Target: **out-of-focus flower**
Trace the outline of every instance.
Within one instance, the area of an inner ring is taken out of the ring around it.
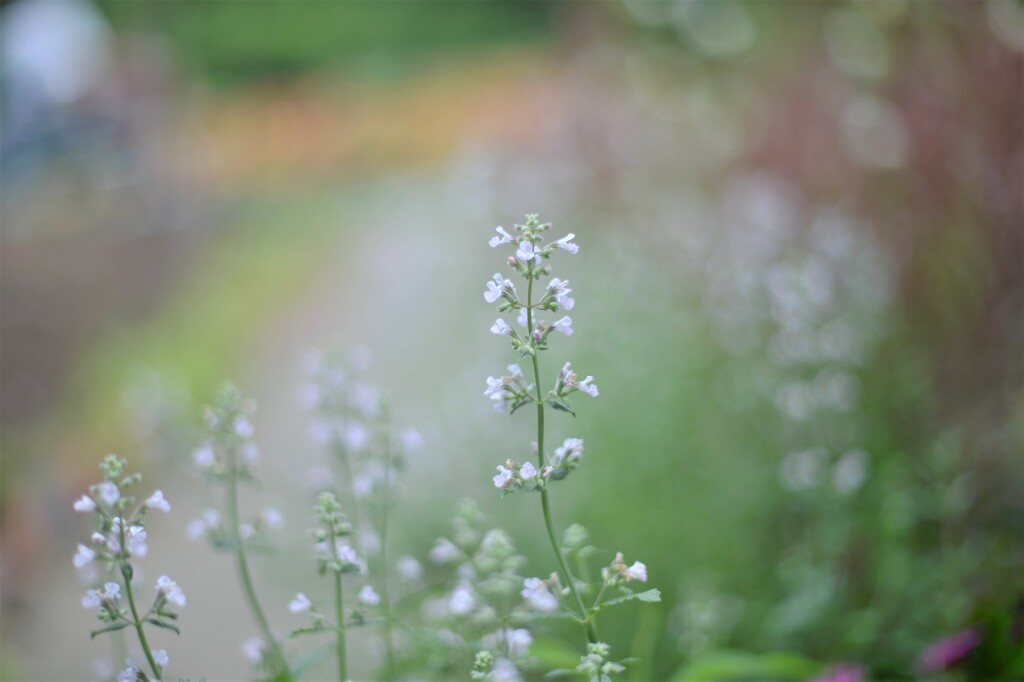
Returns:
[[[968,655],[981,641],[981,636],[977,628],[970,627],[943,639],[936,641],[925,649],[920,656],[919,666],[923,672],[933,672],[949,668]]]
[[[294,598],[289,603],[288,607],[290,612],[295,614],[307,611],[312,605],[309,599],[301,592],[296,594]]]
[[[152,509],[157,509],[166,513],[170,513],[170,507],[169,503],[165,498],[161,490],[156,490],[145,502],[145,507]]]

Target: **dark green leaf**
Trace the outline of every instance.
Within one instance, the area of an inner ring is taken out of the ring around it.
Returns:
[[[91,632],[91,639],[94,638],[98,635],[103,633],[116,631],[127,627],[132,624],[126,621],[122,621],[100,629]]]
[[[147,618],[146,622],[158,627],[170,630],[180,635],[180,631],[178,627],[170,623],[159,620],[152,618]]]

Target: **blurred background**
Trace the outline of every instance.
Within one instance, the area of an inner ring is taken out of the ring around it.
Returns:
[[[421,557],[447,528],[458,496],[473,497],[530,555],[530,576],[552,571],[536,499],[525,495],[498,500],[488,477],[529,438],[529,418],[496,416],[483,396],[484,379],[515,359],[487,330],[495,315],[480,294],[505,257],[485,244],[495,229],[535,212],[582,246],[577,257],[556,259],[556,275],[573,282],[575,333],[542,358],[549,375],[567,359],[599,382],[601,398],[580,403],[577,420],[551,419],[549,438],[584,437],[586,465],[554,492],[555,524],[583,523],[601,549],[645,562],[664,602],[621,611],[600,624],[615,653],[640,656],[631,679],[770,679],[788,659],[858,666],[865,679],[1024,680],[1024,5],[1016,0],[795,2],[632,0],[600,2],[153,2],[22,0],[2,3],[0,407],[2,411],[0,676],[13,680],[107,679],[121,662],[109,641],[93,640],[71,557],[89,524],[71,510],[108,451],[124,456],[172,501],[172,515],[153,519],[144,572],[173,575],[189,595],[180,639],[158,638],[183,676],[243,680],[250,672],[238,645],[254,633],[228,558],[184,539],[184,525],[219,494],[189,470],[202,406],[226,377],[256,399],[264,485],[244,494],[254,507],[271,501],[286,512],[280,554],[253,561],[271,619],[288,629],[287,598],[316,578],[307,555],[305,470],[324,461],[296,395],[309,349],[366,346],[375,358],[367,375],[390,397],[398,419],[423,433],[424,447],[406,471],[395,541]],[[922,651],[969,629],[980,643],[944,671],[923,671]]]

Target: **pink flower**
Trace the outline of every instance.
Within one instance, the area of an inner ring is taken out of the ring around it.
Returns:
[[[919,660],[919,666],[923,672],[932,672],[949,668],[969,654],[981,642],[981,636],[976,627],[971,627],[950,636],[935,642],[926,648],[922,653]]]

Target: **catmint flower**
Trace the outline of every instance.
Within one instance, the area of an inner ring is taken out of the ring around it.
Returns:
[[[472,611],[476,603],[476,599],[470,585],[466,583],[460,583],[453,592],[448,601],[448,608],[450,612],[456,615],[464,615]]]
[[[514,480],[514,472],[508,467],[500,464],[497,468],[499,473],[493,477],[493,480],[495,487],[502,489],[508,488]]]
[[[504,633],[506,641],[508,645],[510,655],[514,657],[522,657],[527,655],[529,647],[532,643],[532,636],[530,632],[522,627],[515,629],[506,629]]]
[[[106,538],[103,534],[98,532],[94,532],[91,536],[91,539],[94,544],[102,544],[106,542]]]
[[[568,288],[568,281],[555,278],[547,285],[547,293],[545,298],[552,297],[561,308],[567,310],[571,310],[574,306],[575,300],[569,296],[572,290]]]
[[[504,657],[496,659],[489,675],[489,679],[498,682],[516,682],[523,679],[516,665]]]
[[[118,600],[120,595],[120,587],[117,583],[107,582],[104,586],[104,590],[101,592],[97,590],[89,590],[83,598],[81,603],[84,608],[96,608],[106,599],[113,601]]]
[[[266,526],[273,529],[281,529],[284,525],[284,518],[280,511],[272,507],[267,507],[261,514],[261,518]]]
[[[553,329],[567,336],[571,336],[573,334],[572,323],[572,319],[568,316],[564,316],[551,325]]]
[[[499,335],[506,335],[511,331],[511,327],[502,318],[498,318],[492,326],[491,325],[490,331],[492,334]]]
[[[515,255],[518,260],[524,263],[526,263],[532,260],[535,264],[539,264],[541,261],[541,251],[531,242],[527,240],[523,240],[519,245]]]
[[[617,551],[615,557],[608,569],[603,569],[606,579],[609,583],[614,580],[620,578],[626,582],[630,582],[636,580],[643,582],[647,582],[647,574],[646,565],[638,561],[627,567],[624,562],[623,554]]]
[[[423,571],[420,562],[412,556],[401,556],[396,564],[396,569],[400,577],[407,581],[411,582],[421,579]]]
[[[500,236],[492,237],[489,241],[489,245],[493,248],[497,247],[497,246],[511,242],[514,238],[500,226],[494,230],[499,233]]]
[[[346,563],[353,564],[358,564],[358,558],[357,554],[353,548],[346,544],[341,544],[340,540],[336,542],[336,548],[339,560]]]
[[[251,421],[246,416],[238,416],[233,423],[233,429],[236,435],[243,439],[247,439],[253,436],[254,432],[254,427]]]
[[[169,663],[169,657],[165,649],[157,649],[152,651],[153,658],[158,667],[162,668],[166,668]]]
[[[128,553],[133,556],[143,557],[147,555],[148,548],[146,541],[147,534],[145,530],[142,526],[134,525],[128,528],[125,532],[125,537]],[[118,517],[114,517],[111,534],[107,539],[107,546],[111,553],[116,555],[121,553],[122,549],[120,541],[120,527],[122,520]]]
[[[156,588],[160,594],[165,598],[167,602],[176,606],[182,609],[186,604],[186,597],[180,586],[166,575],[159,578],[156,584]]]
[[[505,279],[500,273],[495,273],[491,281],[487,281],[487,290],[484,294],[484,298],[487,303],[494,303],[504,295],[507,295],[507,289],[510,287],[513,293],[515,288],[513,283],[509,280]]]
[[[358,450],[364,447],[369,439],[369,434],[365,426],[359,423],[353,423],[347,424],[344,436],[345,442],[348,447],[353,450]]]
[[[296,614],[304,612],[311,608],[312,604],[305,594],[300,592],[296,594],[294,598],[289,602],[288,606],[289,612]]]
[[[556,610],[559,604],[557,598],[549,591],[548,583],[536,577],[524,579],[524,586],[521,592],[522,597],[526,600],[528,605],[537,610],[548,612]]]
[[[372,606],[380,604],[381,598],[371,585],[364,585],[358,595],[358,599],[361,603]]]
[[[524,308],[520,308],[517,319],[517,323],[522,327],[527,327],[528,320],[527,317],[527,307],[522,307]]]
[[[253,637],[242,643],[241,648],[244,655],[251,664],[258,665],[263,661],[263,655],[264,643],[259,637]]]
[[[578,438],[566,438],[562,446],[556,449],[552,461],[553,466],[559,466],[565,463],[572,463],[578,461],[581,457],[583,450],[583,440]]]
[[[106,481],[98,485],[98,494],[106,505],[111,506],[115,504],[120,498],[120,491],[117,485],[110,481]]]
[[[202,445],[193,451],[193,459],[196,465],[202,468],[207,468],[211,466],[215,463],[215,455],[211,445],[207,443]]]
[[[118,673],[116,678],[116,682],[137,682],[139,670],[129,663],[125,669]]]
[[[145,501],[145,505],[147,508],[160,510],[166,513],[170,513],[170,507],[169,503],[165,498],[161,490],[157,490]]]
[[[94,511],[96,508],[96,502],[89,497],[84,495],[74,503],[73,507],[76,512],[86,513]]]
[[[578,390],[582,391],[592,397],[597,397],[599,394],[597,385],[593,383],[594,379],[593,377],[588,375],[586,378],[577,385]]]
[[[534,478],[537,474],[537,471],[534,466],[529,462],[525,462],[522,466],[519,471],[519,475],[521,479],[525,480]]]
[[[458,559],[462,552],[456,545],[446,538],[438,538],[428,555],[432,562],[439,564],[451,563]]]
[[[567,251],[571,254],[575,254],[578,253],[579,247],[577,244],[571,243],[575,236],[573,233],[569,233],[568,235],[554,242],[554,246]]]
[[[76,569],[80,569],[84,567],[94,559],[96,555],[95,551],[84,545],[78,543],[78,549],[74,557],[73,562]]]
[[[642,562],[636,561],[629,567],[623,573],[627,580],[628,581],[636,579],[642,582],[647,582],[647,573],[646,566]]]

